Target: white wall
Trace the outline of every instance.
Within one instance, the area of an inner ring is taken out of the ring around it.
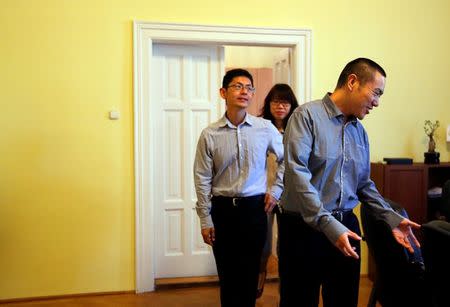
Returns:
[[[273,68],[273,62],[274,56],[280,52],[281,48],[269,47],[263,47],[241,46],[225,46],[225,67],[241,67],[262,68],[264,67],[269,68]]]

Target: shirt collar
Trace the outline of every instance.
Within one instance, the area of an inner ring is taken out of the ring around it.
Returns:
[[[236,128],[228,119],[226,116],[226,113],[224,113],[224,114],[220,119],[218,123],[220,128],[227,126],[231,128]],[[247,113],[246,114],[244,120],[240,125],[247,124],[251,126],[253,125],[253,121],[252,116]]]
[[[335,118],[339,118],[342,120],[344,119],[344,115],[341,111],[330,98],[331,93],[328,92],[323,98],[322,101],[325,109],[330,119]],[[350,122],[354,125],[358,124],[357,123],[357,118],[353,116],[349,118],[348,122]]]

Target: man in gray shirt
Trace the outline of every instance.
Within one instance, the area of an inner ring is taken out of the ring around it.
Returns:
[[[267,194],[266,162],[268,153],[272,152],[276,155],[278,163],[282,166],[283,156],[282,136],[270,121],[250,115],[247,110],[255,91],[251,74],[247,70],[235,69],[227,72],[223,79],[220,95],[226,101],[227,111],[223,117],[203,130],[198,141],[194,167],[194,178],[197,195],[197,212],[200,218],[204,242],[212,246],[219,277],[222,306],[255,306],[259,268],[262,250],[265,242],[267,229],[267,213],[272,210],[281,194],[283,167],[279,167],[276,181]]]
[[[374,208],[380,217],[390,225],[394,236],[398,242],[413,252],[410,240],[418,244],[410,228],[421,226],[404,218],[393,211],[378,192],[370,176],[369,144],[367,134],[360,122],[373,108],[379,106],[379,99],[384,92],[386,74],[381,66],[369,59],[359,58],[348,63],[341,73],[335,91],[325,95],[323,99],[304,104],[296,109],[289,120],[284,138],[285,154],[285,189],[280,203],[284,209],[279,221],[279,262],[280,284],[280,306],[318,306],[319,290],[322,285],[323,306],[357,306],[360,269],[360,232],[358,219],[351,210],[360,203]]]

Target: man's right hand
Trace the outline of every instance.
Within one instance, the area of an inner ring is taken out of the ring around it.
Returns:
[[[203,239],[205,243],[211,246],[213,246],[213,244],[215,240],[215,229],[213,228],[204,228],[206,229],[202,229],[201,232]]]
[[[361,240],[361,237],[355,233],[349,230],[348,231],[343,233],[338,239],[335,243],[335,245],[344,255],[348,257],[352,257],[356,259],[359,259],[359,255],[355,252],[355,250],[351,245],[349,239],[350,238],[354,239],[355,240]]]

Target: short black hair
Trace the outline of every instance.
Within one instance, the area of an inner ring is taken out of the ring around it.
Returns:
[[[228,86],[235,77],[239,77],[241,76],[246,77],[250,80],[253,87],[253,78],[252,76],[247,70],[238,68],[240,69],[233,69],[228,71],[223,78],[222,87],[223,88],[227,88]]]
[[[288,84],[278,83],[273,86],[265,98],[263,110],[262,117],[271,121],[275,126],[275,120],[270,110],[270,105],[271,101],[277,100],[281,100],[289,102],[291,106],[291,108],[288,114],[283,121],[283,129],[286,129],[287,122],[292,113],[293,113],[294,109],[298,107],[298,102],[291,88]]]
[[[382,67],[378,64],[372,60],[365,58],[358,58],[353,60],[346,65],[339,76],[336,88],[342,88],[346,83],[348,78],[351,74],[355,74],[360,82],[364,84],[369,81],[372,81],[374,77],[376,71],[378,71],[382,76],[386,77],[386,73]]]

